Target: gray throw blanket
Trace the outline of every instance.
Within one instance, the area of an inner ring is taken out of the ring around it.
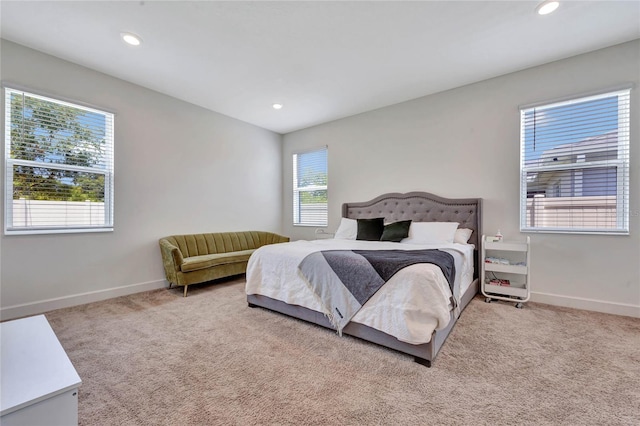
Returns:
[[[339,334],[365,303],[392,277],[400,270],[411,265],[421,263],[431,263],[439,266],[452,289],[455,278],[454,258],[451,254],[435,249],[424,249],[422,250],[332,250],[315,252],[305,257],[299,265],[299,269],[324,309],[325,314]]]

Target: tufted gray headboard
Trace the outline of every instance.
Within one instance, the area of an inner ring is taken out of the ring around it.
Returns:
[[[476,272],[479,268],[477,255],[482,234],[482,223],[481,219],[482,207],[482,199],[478,198],[452,199],[440,197],[436,195],[424,192],[410,192],[408,193],[392,193],[384,194],[366,202],[360,202],[344,203],[342,207],[342,217],[355,219],[384,217],[386,222],[392,222],[410,219],[417,222],[435,221],[442,222],[458,222],[460,228],[468,228],[474,230],[468,243],[476,245]]]

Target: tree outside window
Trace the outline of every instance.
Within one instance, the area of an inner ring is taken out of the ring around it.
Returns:
[[[29,232],[68,231],[96,228],[107,230],[112,229],[113,169],[113,114],[12,89],[5,88],[5,97],[7,166],[6,199],[7,210],[5,228],[8,233],[25,231]]]

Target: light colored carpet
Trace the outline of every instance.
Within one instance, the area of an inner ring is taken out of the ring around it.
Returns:
[[[468,306],[430,369],[413,362],[412,358],[350,337],[339,338],[334,332],[258,308],[247,308],[243,280],[232,280],[220,284],[189,287],[189,297],[183,299],[181,289],[158,290],[46,313],[47,317],[83,381],[79,396],[79,420],[81,425],[249,425],[262,424],[297,425],[636,425],[640,424],[640,320],[529,303],[521,311],[506,303],[485,303],[479,296]]]

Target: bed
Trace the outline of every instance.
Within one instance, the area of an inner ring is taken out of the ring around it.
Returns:
[[[337,240],[296,241],[259,249],[250,258],[247,273],[246,293],[249,307],[261,307],[332,329],[336,328],[325,313],[298,268],[304,258],[311,253],[328,250],[409,250],[438,248],[455,256],[456,273],[455,284],[445,288],[442,283],[444,276],[437,266],[423,263],[410,266],[399,271],[367,301],[341,332],[413,356],[416,362],[429,367],[464,309],[478,292],[478,251],[481,235],[481,216],[482,200],[478,198],[451,199],[424,192],[385,194],[365,202],[344,203],[342,207],[342,217],[352,219],[370,219],[384,217],[385,224],[408,220],[414,222],[458,222],[458,227],[473,230],[467,244],[410,245],[405,243]],[[433,282],[419,278],[425,275],[432,276]]]

